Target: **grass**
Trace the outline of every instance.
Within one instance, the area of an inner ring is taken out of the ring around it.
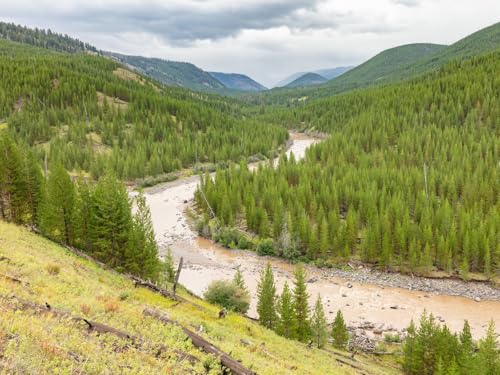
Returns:
[[[143,316],[142,311],[147,307],[159,310],[189,329],[200,332],[208,340],[259,374],[349,374],[360,373],[352,365],[362,369],[361,373],[380,374],[398,373],[394,369],[384,366],[380,359],[358,354],[353,362],[348,357],[349,353],[310,349],[303,344],[287,340],[239,315],[230,314],[224,319],[217,319],[218,308],[192,296],[182,289],[178,293],[189,301],[180,303],[172,301],[143,288],[136,288],[128,278],[101,268],[89,261],[80,258],[61,247],[20,227],[0,221],[0,331],[0,368],[13,373],[179,373],[220,374],[218,360],[194,348],[179,327],[165,326],[151,318]],[[15,311],[11,296],[41,304],[49,303],[54,308],[113,327],[144,339],[145,344],[138,348],[127,345],[122,339],[106,334],[90,334],[79,323],[26,309]],[[179,361],[173,350],[181,350],[199,358],[200,362],[193,365],[186,361]],[[169,349],[158,356],[154,344],[163,344]],[[11,278],[19,279],[22,283],[14,282]]]

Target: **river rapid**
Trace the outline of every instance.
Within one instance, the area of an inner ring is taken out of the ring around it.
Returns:
[[[328,320],[332,322],[338,308],[342,310],[347,324],[353,327],[368,326],[380,331],[401,330],[408,326],[411,319],[418,320],[424,309],[434,314],[441,322],[445,322],[453,332],[462,329],[464,319],[468,320],[474,337],[479,338],[484,334],[489,320],[494,319],[498,331],[500,327],[500,291],[491,288],[489,295],[493,299],[477,301],[459,296],[444,295],[431,287],[426,291],[413,290],[411,279],[404,288],[389,286],[383,274],[378,278],[358,276],[364,274],[369,276],[373,274],[367,269],[357,270],[352,274],[358,277],[345,276],[339,277],[334,270],[322,269],[307,265],[308,283],[311,307],[320,293]],[[184,267],[180,276],[180,283],[197,295],[202,296],[204,291],[211,281],[219,279],[231,279],[239,265],[252,297],[249,316],[256,317],[256,291],[260,272],[267,262],[271,262],[279,294],[286,280],[292,287],[294,266],[283,260],[270,257],[260,257],[251,251],[229,250],[199,236],[190,227],[184,212],[192,202],[193,196],[199,182],[199,175],[186,178],[159,185],[146,190],[145,195],[151,211],[154,227],[161,255],[169,246],[175,259],[184,258]],[[291,133],[291,144],[287,153],[293,152],[297,160],[303,158],[308,147],[320,140],[303,134]],[[424,286],[436,282],[423,280]],[[464,283],[462,287],[467,289],[469,285]]]

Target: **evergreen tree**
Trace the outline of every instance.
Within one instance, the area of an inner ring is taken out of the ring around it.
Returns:
[[[290,339],[295,337],[295,332],[296,328],[295,317],[293,302],[293,297],[287,282],[285,282],[280,298],[278,300],[277,306],[278,320],[276,328],[276,332],[280,335]]]
[[[257,311],[260,324],[269,329],[274,329],[277,321],[276,306],[276,289],[271,264],[267,263],[266,267],[261,273],[261,278],[257,287],[257,295],[258,299],[257,306]]]
[[[73,245],[75,237],[76,227],[75,209],[76,197],[74,185],[69,175],[61,164],[57,162],[50,170],[47,185],[47,190],[44,201],[41,204],[40,223],[42,231],[49,237],[69,245]]]
[[[479,343],[479,350],[478,354],[480,366],[482,373],[486,375],[496,375],[500,373],[500,355],[495,330],[495,326],[493,321],[494,320],[490,321],[486,335]]]
[[[172,283],[174,282],[175,274],[174,262],[171,250],[172,249],[168,248],[167,249],[163,263],[163,273],[164,277],[167,282]]]
[[[327,325],[326,318],[324,312],[323,306],[320,295],[318,293],[318,297],[315,306],[313,314],[311,318],[311,331],[314,343],[316,344],[318,348],[322,348],[326,344],[328,335],[327,330]]]
[[[124,265],[128,271],[145,279],[155,280],[158,278],[160,267],[158,256],[158,251],[153,228],[150,211],[144,195],[141,191],[135,198],[136,212],[133,217],[128,240],[127,247],[125,254]]]
[[[343,317],[341,310],[338,310],[332,326],[332,330],[331,335],[333,339],[333,345],[338,348],[345,349],[347,346],[349,338],[348,330]]]
[[[293,302],[295,315],[296,331],[295,335],[300,341],[305,342],[307,341],[310,335],[308,300],[309,296],[307,292],[305,271],[302,265],[298,265],[295,270],[294,277]]]
[[[233,278],[233,282],[243,290],[248,291],[247,287],[246,287],[244,279],[242,273],[240,269],[240,266],[238,266],[235,274]]]
[[[115,268],[122,270],[126,269],[126,259],[125,255],[132,225],[131,208],[127,192],[123,184],[119,183],[115,176],[109,172],[100,178],[94,190],[93,201],[91,227],[92,239],[92,250],[94,255],[99,259]]]

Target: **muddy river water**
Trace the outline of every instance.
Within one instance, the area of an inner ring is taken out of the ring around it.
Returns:
[[[327,270],[323,270],[307,265],[308,285],[311,307],[319,293],[322,297],[328,321],[332,321],[338,308],[341,309],[347,324],[357,326],[368,321],[379,327],[401,329],[407,326],[412,318],[417,320],[424,309],[438,317],[449,326],[452,331],[461,330],[465,318],[469,321],[474,337],[483,336],[489,319],[494,319],[498,332],[500,328],[500,301],[484,300],[477,302],[468,298],[430,293],[406,289],[356,282],[330,275]],[[146,198],[151,210],[154,226],[161,253],[169,246],[175,259],[184,258],[184,267],[180,276],[180,283],[194,293],[201,296],[211,281],[219,279],[231,279],[235,272],[236,267],[240,267],[252,297],[249,315],[255,317],[256,289],[260,271],[269,260],[272,265],[279,293],[285,281],[292,285],[294,266],[281,259],[256,256],[252,251],[229,250],[199,236],[191,229],[185,216],[185,211],[193,197],[199,181],[199,176],[193,176],[156,186],[146,191]],[[287,152],[293,152],[297,159],[303,158],[306,148],[319,140],[300,134],[291,133],[292,144]]]

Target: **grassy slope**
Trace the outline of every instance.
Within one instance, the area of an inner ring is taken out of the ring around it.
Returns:
[[[154,355],[155,350],[124,349],[124,341],[107,335],[88,334],[78,323],[37,314],[29,310],[14,311],[8,299],[0,298],[0,367],[12,372],[31,373],[68,373],[72,371],[86,373],[101,373],[108,369],[112,373],[204,373],[203,364],[214,363],[214,358],[195,350],[178,327],[164,326],[149,318],[144,318],[142,312],[145,307],[159,309],[193,331],[203,326],[203,336],[259,374],[351,374],[357,372],[351,366],[341,365],[336,358],[349,362],[344,353],[305,348],[304,344],[286,340],[240,316],[231,314],[225,319],[216,319],[218,308],[193,297],[181,290],[180,294],[204,308],[200,309],[189,303],[177,304],[145,289],[134,287],[131,281],[123,276],[102,269],[90,262],[76,256],[57,245],[22,228],[0,221],[0,259],[7,256],[11,261],[0,260],[0,274],[18,278],[24,282],[20,285],[0,276],[0,296],[14,296],[41,304],[48,302],[55,308],[102,323],[144,338],[151,343],[159,343],[194,354],[203,362],[194,367],[185,361],[178,365],[174,356],[169,359],[168,355],[158,358]],[[352,364],[363,369],[363,373],[382,374],[398,372],[374,362],[371,358],[358,355]],[[60,268],[59,274],[50,274],[49,269],[56,266]],[[244,346],[239,339],[249,340],[250,345]],[[214,366],[212,373],[218,373],[218,366]],[[119,296],[128,296],[123,301]]]

